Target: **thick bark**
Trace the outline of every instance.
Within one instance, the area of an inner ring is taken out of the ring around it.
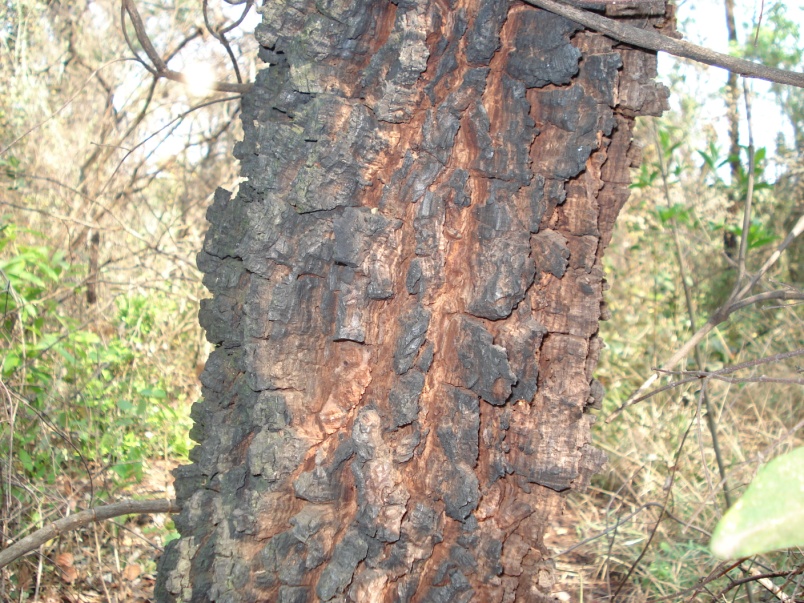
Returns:
[[[667,93],[654,83],[655,57],[588,32],[551,13],[505,0],[473,2],[354,0],[277,0],[266,4],[257,36],[271,68],[262,72],[243,106],[245,140],[235,149],[247,178],[235,196],[220,189],[208,214],[211,226],[198,261],[214,298],[203,303],[200,318],[216,348],[203,372],[204,400],[195,406],[193,464],[177,470],[177,495],[184,508],[176,523],[183,537],[171,544],[162,561],[157,592],[161,601],[539,601],[550,591],[553,572],[541,537],[550,519],[561,512],[565,493],[584,487],[605,457],[589,444],[590,409],[603,393],[592,374],[602,343],[597,336],[604,284],[601,258],[628,192],[633,116],[661,112]]]

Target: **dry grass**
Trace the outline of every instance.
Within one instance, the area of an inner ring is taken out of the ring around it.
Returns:
[[[587,589],[597,589],[589,601],[698,600],[768,601],[765,589],[754,584],[751,600],[744,587],[717,595],[753,566],[763,572],[793,571],[804,563],[802,551],[760,556],[696,590],[692,587],[723,567],[708,551],[709,536],[725,510],[724,489],[713,452],[712,440],[700,401],[700,382],[674,389],[634,405],[609,424],[604,421],[630,394],[691,335],[670,229],[658,219],[654,206],[665,203],[659,190],[649,188],[638,192],[620,221],[607,257],[611,290],[607,296],[613,319],[602,325],[601,334],[609,347],[603,353],[597,376],[609,390],[594,435],[596,444],[610,456],[607,470],[595,478],[589,491],[571,499],[567,513],[573,519],[579,540],[601,535],[565,556],[576,573],[586,573]],[[764,462],[804,443],[804,400],[801,385],[708,382],[707,388],[726,469],[726,480],[732,500],[736,499]],[[804,347],[801,306],[765,306],[746,310],[721,326],[701,345],[708,371]],[[721,237],[696,216],[715,217],[724,205],[713,190],[704,189],[699,175],[691,174],[672,191],[689,207],[693,219],[681,225],[684,256],[701,324],[735,276],[723,257]],[[761,375],[800,379],[801,370],[794,361],[765,365],[738,373],[742,377]],[[751,251],[748,270],[759,265],[774,246],[770,245]],[[774,203],[773,190],[758,202],[758,211],[770,219]],[[767,287],[777,286],[787,275],[779,267]],[[787,594],[804,592],[794,580],[785,587]],[[611,598],[628,575],[619,596]],[[665,376],[655,386],[671,381]]]

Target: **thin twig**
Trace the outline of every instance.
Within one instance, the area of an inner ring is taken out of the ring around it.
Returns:
[[[791,359],[797,357],[804,356],[804,348],[799,348],[788,352],[784,352],[761,358],[747,361],[715,371],[677,371],[657,369],[655,370],[668,374],[706,376],[730,374],[741,370],[767,364],[772,364]]]
[[[192,112],[210,105],[222,102],[227,102],[231,100],[236,100],[243,97],[241,94],[236,96],[214,99],[194,106],[176,117],[142,140],[133,147],[130,152],[126,153],[119,162],[98,194],[98,198],[102,195],[111,183],[122,165],[130,155],[140,147],[156,136],[164,130],[170,127],[175,123],[183,119]]]
[[[698,400],[696,407],[695,422],[697,426],[696,433],[698,441],[698,446],[701,457],[701,465],[706,482],[712,499],[716,501],[716,494],[714,490],[714,485],[711,478],[708,466],[706,462],[706,457],[701,428],[701,410],[706,396],[708,380],[704,380],[699,391]],[[721,515],[720,509],[716,507],[715,509],[719,516]]]
[[[777,248],[754,275],[750,282],[743,287],[732,300],[728,300],[712,314],[705,324],[689,339],[663,364],[659,370],[665,371],[673,369],[693,348],[717,326],[728,319],[730,315],[739,309],[747,305],[768,299],[797,299],[800,294],[794,291],[780,291],[761,294],[745,299],[744,297],[779,258],[784,251],[804,230],[804,213],[781,244]],[[643,395],[653,384],[658,379],[659,373],[655,371],[624,403],[605,419],[608,424],[637,400],[644,399]]]
[[[804,214],[802,214],[797,221],[793,228],[788,234],[783,241],[754,275],[751,280],[738,295],[738,298],[742,298],[746,294],[753,288],[770,268],[779,258],[784,251],[804,230]]]
[[[674,388],[679,386],[698,381],[703,378],[710,377],[718,378],[723,375],[729,374],[747,368],[751,368],[759,365],[780,362],[795,357],[804,355],[804,347],[790,352],[779,353],[768,357],[747,361],[730,367],[726,367],[717,371],[676,371],[659,368],[653,369],[658,373],[678,375],[692,375],[689,377],[683,378],[657,388],[631,401],[630,405],[635,404],[648,399],[660,393]],[[619,408],[616,412],[623,410],[625,406]]]
[[[671,216],[670,220],[679,271],[683,287],[691,331],[695,332],[697,328],[697,322],[695,305],[693,300],[692,289],[687,276],[681,239],[677,222],[675,218]],[[706,411],[705,415],[712,442],[712,448],[714,452],[727,507],[732,506],[726,477],[725,468],[714,416],[707,388],[701,387],[701,397]],[[653,131],[656,142],[660,172],[662,179],[664,196],[668,207],[671,207],[671,200],[667,170],[667,163],[664,157],[655,122],[653,122]],[[704,370],[705,364],[702,350],[698,344],[693,347],[695,360],[699,370]],[[744,268],[745,245],[741,245],[741,252],[742,264]],[[750,219],[750,203],[746,203],[746,219]]]
[[[755,383],[774,383],[790,385],[804,385],[804,379],[767,377],[763,375],[758,377],[731,378],[714,374],[706,377],[716,380],[732,384]]]
[[[129,58],[117,59],[105,63],[92,72],[89,76],[72,96],[67,99],[57,110],[53,112],[46,118],[42,120],[21,134],[0,151],[0,157],[4,154],[19,141],[55,117],[73,101],[78,95],[82,93],[84,88],[94,77],[99,71],[112,64],[119,62],[134,60]]]
[[[740,579],[733,580],[730,585],[721,591],[715,600],[722,600],[722,595],[735,588],[743,584],[754,582],[759,582],[779,598],[775,588],[768,586],[766,581],[770,581],[771,578],[787,577],[788,579],[804,572],[804,563],[792,571],[778,572],[771,572],[764,574],[757,573]]]
[[[238,83],[242,83],[242,79],[237,60],[232,49],[230,43],[224,35],[239,25],[245,18],[253,3],[253,0],[248,0],[246,6],[239,19],[232,24],[226,27],[221,27],[213,28],[209,20],[208,13],[208,0],[203,0],[202,5],[202,11],[205,24],[208,30],[224,47],[231,61]]]
[[[106,599],[107,603],[112,603],[110,594],[106,585],[106,581],[104,577],[103,565],[101,549],[98,534],[97,525],[93,523],[93,532],[96,556],[98,565],[98,578],[101,583]]]
[[[165,550],[138,532],[119,522],[112,520],[108,521],[113,524],[118,528],[128,532],[133,536],[141,540],[161,554]]]
[[[652,600],[652,603],[658,603],[662,601],[673,600],[677,601],[682,596],[691,593],[695,596],[710,583],[722,577],[741,565],[746,560],[743,558],[734,562],[721,562],[712,570],[708,576],[697,584],[693,586]]]
[[[744,97],[746,109],[746,116],[748,127],[749,144],[748,145],[748,173],[747,190],[743,215],[743,220],[738,259],[738,271],[736,280],[734,293],[736,293],[745,275],[746,265],[746,259],[750,229],[752,204],[754,188],[755,152],[754,148],[752,122],[751,117],[751,106],[747,81],[744,80]]]
[[[616,598],[645,555],[656,534],[661,523],[665,515],[665,511],[673,488],[676,472],[678,471],[681,455],[688,435],[695,421],[694,417],[690,422],[682,438],[676,453],[669,477],[669,483],[667,487],[664,502],[660,505],[661,509],[659,517],[652,529],[648,540],[637,558],[630,567],[626,575],[620,582],[614,594],[611,598],[612,603]]]
[[[643,511],[648,508],[655,507],[663,508],[662,503],[654,502],[649,502],[641,505],[635,510],[624,517],[618,519],[615,524],[592,536],[588,537],[572,546],[552,556],[552,558],[563,556],[616,530],[622,525],[626,523]]]

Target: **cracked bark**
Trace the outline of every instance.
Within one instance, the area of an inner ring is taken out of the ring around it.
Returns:
[[[541,537],[550,520],[561,513],[567,492],[584,488],[605,457],[590,445],[591,409],[603,395],[592,374],[601,348],[597,323],[604,314],[602,257],[616,217],[628,196],[629,168],[639,160],[630,138],[635,115],[661,113],[667,92],[655,83],[655,55],[618,44],[550,13],[509,1],[276,0],[265,5],[257,36],[266,68],[242,103],[245,138],[234,151],[247,178],[235,195],[220,189],[208,214],[210,229],[197,261],[213,298],[202,303],[200,319],[215,347],[203,372],[204,400],[194,406],[192,464],[176,470],[180,539],[171,543],[161,561],[157,590],[159,601],[547,601],[554,573]],[[673,27],[665,18],[631,17],[646,27]]]

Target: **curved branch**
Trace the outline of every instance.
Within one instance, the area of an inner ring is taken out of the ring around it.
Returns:
[[[246,0],[246,7],[243,11],[240,17],[235,21],[229,25],[220,29],[220,33],[225,34],[237,27],[244,21],[246,16],[253,5],[255,0]]]
[[[242,81],[237,61],[231,46],[226,38],[226,34],[238,27],[245,19],[250,10],[254,4],[254,0],[245,0],[246,5],[239,18],[228,25],[218,28],[217,33],[213,33],[220,41],[224,46],[232,62],[238,82]],[[204,17],[206,22],[207,18],[206,13],[206,6],[207,0],[204,0]]]
[[[798,300],[804,300],[804,293],[796,291],[786,290],[780,290],[776,291],[771,291],[751,296],[734,303],[726,309],[726,318],[738,310],[747,306],[764,301],[773,300],[781,300],[785,301]]]
[[[642,48],[663,52],[724,69],[743,76],[804,88],[804,74],[775,68],[713,51],[686,41],[674,39],[654,31],[645,30],[552,0],[523,0],[528,4],[535,6],[567,18],[617,40]]]
[[[137,38],[146,54],[158,72],[163,72],[167,70],[167,66],[156,50],[148,37],[142,20],[137,9],[132,0],[122,0],[122,4],[125,9],[134,28]]]
[[[156,70],[143,59],[139,55],[132,42],[128,34],[125,23],[127,10],[125,2],[121,2],[120,10],[121,12],[120,16],[121,20],[121,28],[124,38],[136,61],[140,63],[149,73],[156,75]]]
[[[122,25],[124,35],[137,60],[145,65],[146,69],[156,77],[189,84],[189,79],[185,74],[168,69],[166,62],[159,55],[148,36],[145,27],[133,0],[122,0],[121,10],[124,18],[127,13],[135,31],[137,39],[151,62],[154,66],[148,66],[137,54],[127,36],[124,19]],[[252,88],[252,84],[216,82],[210,88],[215,91],[243,93],[247,92]]]
[[[74,514],[51,523],[24,538],[0,552],[0,568],[5,566],[61,534],[96,522],[134,513],[178,513],[182,508],[176,500],[129,500],[93,508]]]

